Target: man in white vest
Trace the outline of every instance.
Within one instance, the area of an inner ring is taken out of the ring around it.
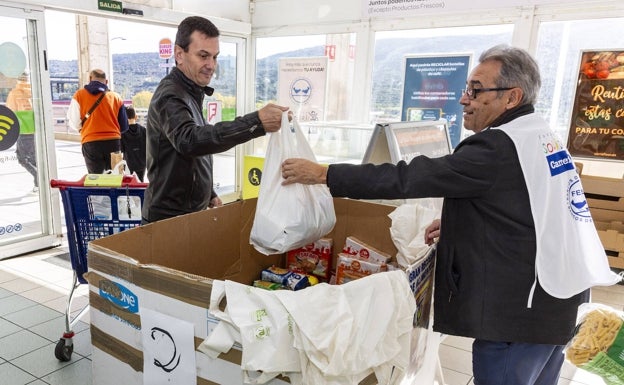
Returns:
[[[501,44],[484,52],[469,77],[460,102],[464,107],[464,127],[476,133],[461,142],[451,155],[438,158],[419,156],[408,163],[373,165],[333,164],[327,167],[299,159],[287,159],[282,166],[283,183],[326,183],[333,196],[361,199],[401,199],[431,197],[445,197],[441,218],[426,229],[426,242],[431,243],[438,237],[434,298],[434,331],[473,338],[473,372],[475,385],[556,385],[564,359],[563,348],[574,334],[578,305],[589,300],[589,289],[595,285],[612,285],[620,279],[610,269],[586,203],[579,177],[567,149],[534,109],[541,82],[538,65],[526,51]]]

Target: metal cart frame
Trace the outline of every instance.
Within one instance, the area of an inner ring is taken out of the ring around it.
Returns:
[[[144,192],[148,184],[139,182],[134,176],[123,176],[121,186],[85,186],[85,180],[90,175],[86,175],[78,181],[50,180],[51,187],[59,189],[62,200],[65,215],[69,252],[73,273],[73,282],[67,302],[65,314],[65,331],[55,347],[55,355],[58,360],[65,362],[70,360],[73,352],[73,327],[86,313],[90,307],[87,303],[72,320],[71,315],[71,307],[74,294],[79,285],[87,283],[83,275],[87,270],[87,258],[88,242],[141,225],[141,207],[143,206]]]

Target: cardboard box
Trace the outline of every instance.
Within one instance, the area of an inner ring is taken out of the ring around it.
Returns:
[[[89,245],[89,271],[85,276],[89,283],[89,291],[92,345],[93,383],[99,385],[136,385],[144,383],[145,369],[152,371],[154,364],[144,356],[143,345],[145,328],[145,314],[156,312],[172,319],[171,326],[190,325],[196,349],[215,325],[208,313],[212,279],[227,279],[251,285],[254,280],[259,278],[261,270],[274,264],[283,266],[285,255],[266,256],[257,252],[249,243],[249,236],[254,217],[256,198],[234,203],[221,207],[154,223],[93,241]],[[343,244],[347,236],[352,235],[393,256],[397,253],[389,232],[391,221],[387,215],[396,207],[345,199],[336,199],[334,203],[337,220],[335,228],[328,236],[334,240],[334,244]],[[234,349],[214,360],[195,350],[196,374],[196,384],[238,385],[243,383],[240,366],[242,351]],[[172,349],[172,356],[160,357],[158,362],[163,366],[175,361],[177,349]],[[288,378],[278,378],[271,381],[271,385],[288,384]],[[360,384],[376,384],[375,376],[370,376]],[[334,248],[334,259],[341,248]]]
[[[609,265],[614,268],[620,269],[624,269],[624,179],[611,178],[585,175],[581,175],[581,179],[584,191],[590,211],[600,238],[609,260]]]

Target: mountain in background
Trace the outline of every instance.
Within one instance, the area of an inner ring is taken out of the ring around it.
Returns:
[[[511,40],[511,32],[507,35],[499,35],[493,36],[485,35],[465,37],[461,36],[451,36],[428,38],[392,38],[384,39],[382,45],[377,43],[372,78],[372,96],[371,105],[373,109],[400,109],[403,88],[403,75],[404,56],[409,55],[444,55],[443,51],[459,54],[473,54],[472,61],[474,66],[480,53],[491,46],[495,40]],[[140,91],[154,92],[161,78],[167,74],[167,68],[162,67],[165,61],[159,58],[158,53],[136,53],[134,54],[114,54],[112,58],[113,62],[115,91],[121,94],[124,99],[130,99]],[[258,60],[256,70],[256,100],[264,102],[276,99],[279,59],[285,57],[324,56],[324,46],[316,46],[273,55]],[[216,92],[225,95],[235,95],[236,89],[235,56],[220,56],[218,72],[210,84]],[[77,78],[77,61],[66,61],[50,60],[50,78],[61,77]],[[545,66],[557,61],[542,57]],[[544,84],[555,80],[551,77],[541,79]],[[558,53],[557,47],[541,51]],[[541,100],[549,101],[550,97],[542,95]],[[356,83],[365,79],[355,79]]]

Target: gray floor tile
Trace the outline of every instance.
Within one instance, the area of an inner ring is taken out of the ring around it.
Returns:
[[[2,283],[13,280],[18,278],[19,277],[10,272],[4,270],[0,270],[0,283]]]
[[[24,385],[29,383],[36,379],[36,378],[15,366],[11,365],[11,364],[7,362],[0,365],[0,373],[3,373],[0,377],[0,385]]]
[[[17,332],[23,329],[19,326],[8,321],[3,318],[0,318],[0,339],[4,337]]]
[[[15,295],[0,299],[0,316],[2,316],[31,307],[37,305],[37,303],[28,299],[22,297],[18,295]]]
[[[29,328],[38,324],[57,318],[63,314],[43,305],[37,305],[5,315],[2,317],[25,328]]]
[[[27,330],[22,330],[0,339],[0,356],[6,360],[10,361],[15,358],[19,357],[49,344],[49,341]]]
[[[66,330],[65,319],[64,315],[53,319],[29,328],[29,330],[53,342],[58,341]],[[80,321],[75,324],[73,328],[73,332],[77,333],[81,332],[89,328],[89,325],[85,323]]]
[[[61,297],[65,297],[65,294],[57,290],[47,287],[37,287],[37,288],[27,291],[20,293],[22,296],[37,302],[42,303]]]
[[[79,354],[82,356],[87,357],[91,356],[92,352],[91,335],[89,329],[83,331],[76,334],[73,339],[74,347],[74,352]]]
[[[83,358],[67,366],[62,369],[40,378],[44,381],[52,385],[83,385],[92,384],[92,374],[91,362],[88,358]]]
[[[0,283],[0,287],[11,291],[15,293],[19,293],[30,290],[40,287],[40,282],[35,282],[31,280],[23,278],[17,278],[17,279],[2,283]]]
[[[9,290],[2,288],[0,288],[0,299],[5,298],[10,296],[15,295],[15,293]]]
[[[72,355],[72,359],[68,362],[60,362],[55,356],[54,352],[56,343],[52,343],[15,359],[11,361],[12,364],[18,367],[36,377],[39,378],[52,373],[83,358],[81,355]]]
[[[38,379],[32,382],[30,382],[26,385],[47,385],[49,384],[41,380]]]

